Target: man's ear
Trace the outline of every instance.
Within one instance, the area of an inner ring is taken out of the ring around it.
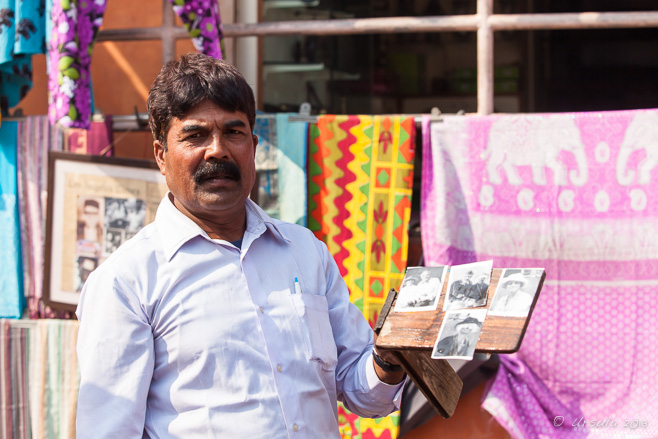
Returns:
[[[154,153],[155,159],[162,175],[166,175],[166,171],[165,158],[164,156],[166,152],[165,150],[165,146],[161,144],[157,139],[153,143],[154,149]]]
[[[253,134],[252,133],[252,137],[254,152],[254,156],[256,151],[256,150],[259,140],[257,135]]]

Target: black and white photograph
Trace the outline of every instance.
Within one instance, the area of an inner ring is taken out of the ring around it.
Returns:
[[[443,309],[444,311],[460,309],[464,309],[481,307],[487,304],[488,293],[493,265],[493,260],[453,266],[450,269],[446,298]]]
[[[492,315],[511,317],[526,317],[530,310],[544,270],[543,268],[525,268],[523,269],[505,269],[502,274],[488,312]]]
[[[483,324],[487,314],[487,309],[477,309],[473,310],[468,310],[450,311],[445,314],[431,357],[435,359],[472,359]]]
[[[79,256],[76,262],[77,270],[74,279],[75,291],[80,292],[84,283],[87,279],[89,275],[98,265],[98,259],[94,257]]]
[[[120,229],[108,229],[106,232],[104,246],[105,244],[104,252],[107,256],[112,253],[119,248],[119,247],[125,240],[124,236],[125,234],[124,230]]]
[[[436,310],[444,282],[446,266],[439,266],[437,267],[409,267],[405,274],[396,303],[395,311],[403,312]]]
[[[105,223],[107,228],[120,229],[134,233],[141,229],[145,225],[146,209],[146,204],[144,200],[133,198],[113,198],[107,197],[105,200]]]

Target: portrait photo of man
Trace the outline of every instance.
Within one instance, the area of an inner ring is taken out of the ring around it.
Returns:
[[[446,313],[437,341],[432,353],[432,358],[449,358],[472,359],[486,314],[486,309],[479,310],[459,311],[453,311]]]
[[[77,237],[78,241],[84,241],[92,243],[98,243],[102,242],[103,224],[101,211],[102,205],[101,199],[93,197],[80,196],[78,202]]]

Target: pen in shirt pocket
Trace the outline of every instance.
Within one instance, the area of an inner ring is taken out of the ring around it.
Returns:
[[[294,294],[302,294],[301,287],[297,277],[295,277],[294,282]]]

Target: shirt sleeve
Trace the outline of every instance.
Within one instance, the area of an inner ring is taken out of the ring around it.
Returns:
[[[153,372],[154,362],[154,347],[151,327],[134,293],[107,269],[100,268],[92,273],[85,284],[76,314],[80,322],[77,345],[77,351],[80,373],[80,384],[78,400],[76,432],[78,438],[103,438],[142,439],[144,431],[147,395]]]
[[[335,262],[322,242],[320,243],[324,261],[327,284],[327,291],[326,295],[329,307],[329,315],[337,351],[336,382],[338,399],[343,402],[348,409],[359,416],[371,418],[386,416],[400,407],[402,390],[405,382],[395,385],[386,384],[377,377],[373,364],[372,351],[374,344],[374,335],[370,326],[359,309],[350,302],[348,290]]]

